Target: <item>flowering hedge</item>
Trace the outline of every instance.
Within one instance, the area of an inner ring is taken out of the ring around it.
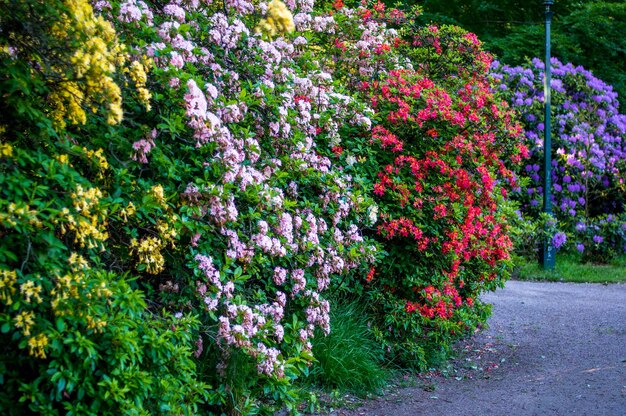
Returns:
[[[624,253],[626,241],[618,237],[605,240],[601,233],[583,236],[593,230],[598,230],[595,217],[604,216],[604,221],[615,222],[618,230],[626,224],[620,225],[619,215],[623,214],[626,195],[626,115],[620,114],[617,95],[611,87],[580,66],[576,67],[570,63],[564,64],[553,58],[552,67],[553,152],[552,171],[553,191],[552,200],[555,214],[560,223],[560,227],[569,233],[570,239],[563,233],[553,241],[560,248],[566,244],[583,252],[585,247],[596,247],[586,252],[590,259],[606,260],[609,252],[614,254]],[[494,62],[493,75],[501,81],[499,89],[513,107],[521,113],[524,125],[526,143],[530,150],[531,156],[519,175],[528,178],[529,184],[518,197],[525,212],[535,217],[541,209],[543,194],[541,167],[543,163],[543,92],[544,64],[535,58],[527,67],[511,67]]]
[[[34,0],[16,4],[0,1],[0,86],[4,100],[0,105],[0,316],[2,349],[0,404],[15,413],[158,414],[256,414],[296,407],[298,393],[292,381],[308,373],[315,334],[329,332],[328,288],[374,303],[373,330],[394,355],[423,366],[459,336],[484,321],[487,308],[475,298],[503,281],[508,253],[507,223],[499,208],[513,179],[509,168],[525,150],[513,140],[519,132],[505,106],[491,94],[486,72],[491,60],[474,36],[454,28],[412,30],[410,19],[378,2],[351,9],[338,2],[316,11],[311,0],[261,2],[176,0],[170,3],[135,0],[94,2],[55,0],[44,5]]]
[[[4,362],[11,362],[2,401],[19,401],[33,411],[64,408],[62,402],[75,403],[99,414],[109,408],[151,410],[142,400],[154,400],[156,412],[196,413],[199,402],[208,410],[248,413],[277,408],[296,399],[290,381],[306,372],[311,360],[311,342],[316,328],[329,332],[329,305],[322,295],[333,277],[347,273],[366,273],[377,252],[376,247],[360,234],[361,219],[371,203],[355,183],[316,148],[315,137],[321,134],[336,134],[336,127],[364,117],[355,102],[334,91],[332,76],[316,66],[304,36],[281,37],[294,30],[292,12],[280,2],[258,4],[242,1],[211,5],[182,1],[165,5],[133,1],[95,3],[95,15],[88,3],[58,2],[34,13],[30,3],[3,18],[3,89],[22,87],[3,107],[2,208],[2,307]],[[290,4],[297,21],[310,18],[312,1]],[[18,21],[38,21],[43,30],[22,42],[14,41],[27,32]],[[119,331],[132,323],[143,328],[124,337],[123,349],[110,349],[110,342],[121,342]],[[152,342],[147,329],[159,339],[155,353],[142,343]],[[48,41],[37,56],[28,55],[34,45]],[[71,355],[62,356],[63,346],[76,342]],[[77,385],[88,370],[93,384]],[[45,71],[32,73],[43,58]],[[123,294],[134,288],[132,302]],[[134,356],[124,352],[135,344]],[[118,373],[128,361],[129,371]],[[146,305],[137,289],[145,293]]]

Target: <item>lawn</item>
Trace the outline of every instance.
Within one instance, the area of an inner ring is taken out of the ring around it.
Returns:
[[[570,255],[565,254],[563,255],[557,255],[556,265],[554,270],[544,270],[541,265],[528,259],[521,258],[517,261],[513,275],[513,279],[528,280],[538,280],[589,283],[626,283],[626,255],[618,258],[608,264],[580,263],[580,259]]]

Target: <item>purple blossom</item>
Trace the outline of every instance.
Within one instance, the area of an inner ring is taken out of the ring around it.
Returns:
[[[553,246],[557,249],[564,245],[567,240],[567,237],[565,233],[561,232],[557,232],[554,236],[552,242]]]

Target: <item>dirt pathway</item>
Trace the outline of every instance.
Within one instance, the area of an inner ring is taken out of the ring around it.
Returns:
[[[489,328],[464,345],[466,354],[455,362],[447,377],[436,375],[422,379],[416,387],[404,388],[380,398],[366,402],[354,410],[338,410],[330,414],[339,416],[376,415],[443,415],[467,416],[498,415],[561,415],[626,416],[626,285],[614,285],[546,283],[509,281],[504,289],[484,296],[484,300],[495,305]]]

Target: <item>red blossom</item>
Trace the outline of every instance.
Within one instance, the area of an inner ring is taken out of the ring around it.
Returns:
[[[337,156],[341,156],[343,152],[343,148],[340,146],[335,146],[331,148],[331,151]]]

